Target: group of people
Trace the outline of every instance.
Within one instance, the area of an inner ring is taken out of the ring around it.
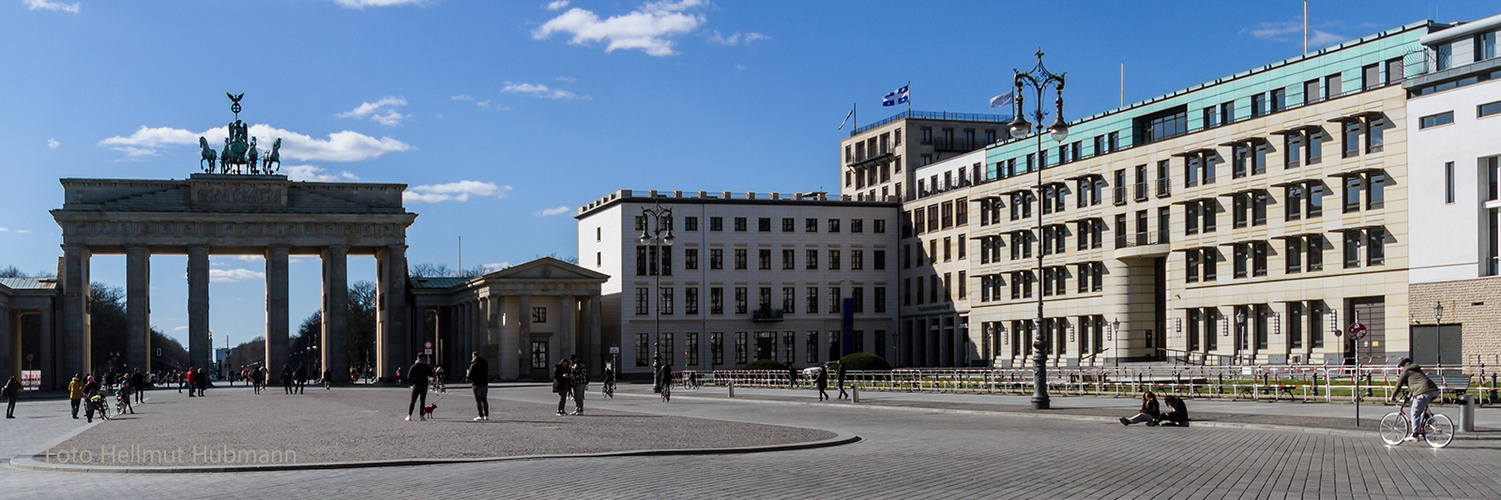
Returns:
[[[556,415],[581,415],[584,410],[584,401],[589,377],[587,368],[577,355],[572,355],[567,358],[561,359],[555,366],[553,374],[553,392],[560,396]],[[566,412],[566,403],[571,394],[575,402],[575,410],[571,413]]]
[[[92,374],[82,376],[75,374],[69,382],[67,389],[71,407],[71,417],[78,420],[80,407],[84,407],[85,417],[91,423],[97,411],[103,416],[108,404],[110,387],[109,381],[104,381]],[[132,400],[143,401],[142,390],[144,386],[145,375],[138,370],[129,377],[121,377],[117,391],[117,399],[121,407],[119,412],[134,414]]]
[[[1189,416],[1185,403],[1182,398],[1172,395],[1166,396],[1165,400],[1168,410],[1163,412],[1155,394],[1151,391],[1145,391],[1142,396],[1142,405],[1137,414],[1130,417],[1120,417],[1120,423],[1128,426],[1135,423],[1144,423],[1148,426],[1166,425],[1171,426],[1188,426]]]
[[[828,384],[828,365],[819,367],[814,375],[814,381],[819,393],[819,401],[824,401],[831,398],[826,392]],[[836,373],[836,380],[839,391],[838,399],[845,399],[850,397],[845,387],[846,372],[846,368],[841,361],[834,361]],[[795,386],[797,375],[796,371],[789,363],[789,370],[790,386]]]

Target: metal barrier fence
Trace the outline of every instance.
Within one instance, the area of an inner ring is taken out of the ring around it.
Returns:
[[[1136,397],[1147,389],[1158,394],[1193,398],[1317,402],[1350,401],[1358,393],[1364,401],[1378,402],[1387,398],[1400,375],[1394,366],[1365,367],[1310,365],[1214,366],[1086,368],[1050,367],[1048,371],[1049,394],[1064,396],[1107,396]],[[862,391],[933,392],[1029,395],[1033,392],[1033,371],[1028,368],[1008,369],[895,369],[888,371],[847,371],[846,384],[859,384]],[[1497,371],[1482,364],[1423,368],[1443,393],[1442,400],[1454,401],[1464,394],[1474,394],[1478,401],[1489,404],[1499,403]],[[703,385],[778,388],[810,386],[814,382],[799,371],[795,380],[789,380],[789,371],[716,370],[696,372]],[[836,385],[836,377],[830,372],[829,385]],[[674,379],[681,378],[683,372],[675,372]]]

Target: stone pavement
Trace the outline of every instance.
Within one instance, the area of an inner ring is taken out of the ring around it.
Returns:
[[[769,453],[570,458],[385,468],[201,474],[95,474],[26,471],[0,467],[0,492],[11,498],[96,497],[126,491],[174,497],[298,498],[428,496],[451,498],[806,498],[818,495],[870,498],[1494,498],[1501,485],[1501,447],[1487,441],[1458,441],[1443,451],[1417,446],[1386,447],[1370,432],[1305,433],[1262,428],[1191,427],[1186,429],[1123,427],[1100,416],[1083,415],[1060,418],[1017,418],[1015,413],[950,407],[980,401],[979,395],[910,395],[905,399],[933,399],[926,407],[876,405],[877,393],[862,394],[867,404],[816,403],[811,392],[737,390],[737,399],[726,398],[721,388],[676,392],[672,403],[662,403],[643,386],[626,386],[615,400],[590,399],[591,407],[618,412],[822,429],[861,436],[859,444]],[[542,389],[491,389],[495,405],[548,404],[556,401]],[[1130,410],[1136,405],[1128,397],[1094,403]],[[1054,398],[1055,406],[1087,405],[1083,398]],[[1328,405],[1305,405],[1309,411],[1330,411]],[[1247,403],[1260,414],[1273,405]],[[601,419],[589,424],[613,427],[615,420]],[[677,446],[676,437],[664,436],[664,446]]]

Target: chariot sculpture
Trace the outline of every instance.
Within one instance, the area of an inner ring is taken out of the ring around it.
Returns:
[[[237,117],[242,108],[240,104],[243,94],[225,93],[232,102],[231,110],[234,114],[234,120],[228,124],[228,134],[221,149],[217,151],[210,147],[205,137],[200,137],[201,160],[200,167],[206,173],[262,175],[275,174],[281,163],[279,150],[281,143],[281,138],[275,139],[271,150],[263,157],[257,146],[257,138],[248,135],[248,126]]]

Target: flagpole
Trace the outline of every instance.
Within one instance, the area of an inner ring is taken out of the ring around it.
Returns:
[[[857,103],[852,103],[852,108],[851,115],[854,121],[854,127],[852,130],[858,129]]]
[[[910,95],[911,94],[910,90],[910,80],[909,80],[906,87],[907,89],[907,98],[908,110],[909,118],[912,110],[912,105]]]

